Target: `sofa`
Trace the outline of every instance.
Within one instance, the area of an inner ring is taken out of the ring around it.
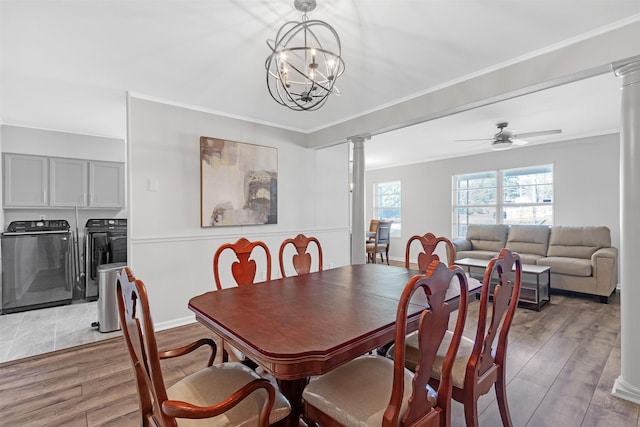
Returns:
[[[506,247],[519,254],[523,264],[543,265],[551,267],[551,289],[583,293],[598,296],[602,302],[606,302],[617,286],[618,262],[618,249],[611,246],[610,229],[605,226],[573,226],[517,225],[494,224],[490,225],[469,225],[466,238],[452,241],[456,250],[455,259],[468,258],[490,259],[498,255],[501,248]]]

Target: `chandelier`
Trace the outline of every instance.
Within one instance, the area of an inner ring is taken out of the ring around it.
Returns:
[[[275,40],[266,40],[272,52],[265,62],[267,73],[267,85],[270,95],[280,104],[296,111],[315,110],[324,105],[330,94],[341,95],[335,84],[337,79],[344,71],[344,63],[341,57],[341,44],[337,33],[329,24],[320,20],[309,20],[306,14],[316,8],[316,0],[295,0],[294,5],[297,10],[303,13],[301,22],[291,21],[285,23],[278,31]]]

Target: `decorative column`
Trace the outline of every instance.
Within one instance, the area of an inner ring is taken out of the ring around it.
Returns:
[[[638,272],[635,267],[640,257],[640,187],[640,60],[614,68],[615,75],[622,77],[621,142],[620,182],[621,212],[620,278],[621,290],[621,372],[614,384],[612,392],[614,396],[640,404],[640,370],[637,365],[640,360],[640,336],[637,328],[640,323],[640,311],[637,306],[640,302],[640,287],[637,282]]]
[[[365,230],[364,195],[364,176],[365,169],[364,146],[364,142],[371,137],[367,135],[365,136],[355,136],[347,138],[353,143],[353,180],[352,203],[352,230],[351,235],[352,239],[351,246],[351,264],[362,264],[366,263]]]

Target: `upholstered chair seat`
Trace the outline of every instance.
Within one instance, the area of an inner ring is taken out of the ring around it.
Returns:
[[[243,386],[256,379],[262,378],[255,371],[238,362],[230,362],[222,364],[211,366],[196,372],[182,379],[166,390],[169,400],[188,402],[195,405],[204,407],[223,401]],[[203,419],[192,419],[180,418],[176,420],[180,427],[246,427],[258,425],[258,417],[266,395],[265,390],[257,390],[248,397],[231,409],[216,417]],[[290,411],[289,402],[277,390],[275,401],[269,417],[269,423],[272,424],[286,417]]]
[[[359,358],[320,377],[309,384],[302,395],[304,400],[340,423],[347,427],[381,426],[384,413],[390,400],[393,380],[393,360],[381,357],[366,355]],[[404,377],[405,386],[400,415],[400,420],[407,409],[409,397],[412,391],[411,384],[413,377],[413,373],[405,368]],[[435,406],[435,393],[431,389],[430,398],[431,404]],[[376,377],[376,382],[370,379]]]
[[[467,364],[473,349],[474,341],[463,336],[454,362],[451,375],[452,379],[452,383],[454,387],[463,388]],[[440,380],[442,366],[453,335],[452,331],[446,331],[445,335],[436,355],[432,369],[431,377]],[[405,364],[410,370],[414,371],[418,362],[418,338],[415,332],[407,336],[406,343]],[[390,348],[391,355],[394,348]]]

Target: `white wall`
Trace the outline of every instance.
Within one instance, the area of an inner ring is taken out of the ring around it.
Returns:
[[[392,240],[389,257],[404,260],[406,243],[409,237],[416,234],[422,235],[428,232],[447,237],[452,236],[452,175],[546,164],[554,164],[554,223],[558,225],[605,225],[611,229],[612,244],[619,249],[620,239],[620,200],[619,167],[620,161],[619,134],[602,136],[516,148],[511,150],[376,170],[366,172],[367,224],[372,215],[373,183],[396,180],[402,180],[402,237]]]
[[[193,320],[193,314],[187,309],[188,298],[215,288],[212,270],[212,258],[219,244],[236,241],[240,237],[265,241],[270,248],[272,256],[272,277],[279,277],[277,256],[281,241],[298,233],[317,236],[323,247],[325,268],[349,264],[348,171],[348,153],[346,144],[321,150],[306,149],[299,146],[302,136],[295,132],[131,97],[129,101],[128,169],[129,183],[130,241],[129,262],[138,278],[147,285],[156,326],[162,328]],[[207,228],[200,228],[200,171],[199,138],[206,136],[278,148],[278,223],[271,225]],[[226,283],[232,283],[228,274],[221,279]]]
[[[3,125],[1,129],[2,137],[2,153],[10,153],[94,160],[120,162],[125,162],[125,141],[121,139],[103,137],[56,131],[30,128],[8,125]]]

